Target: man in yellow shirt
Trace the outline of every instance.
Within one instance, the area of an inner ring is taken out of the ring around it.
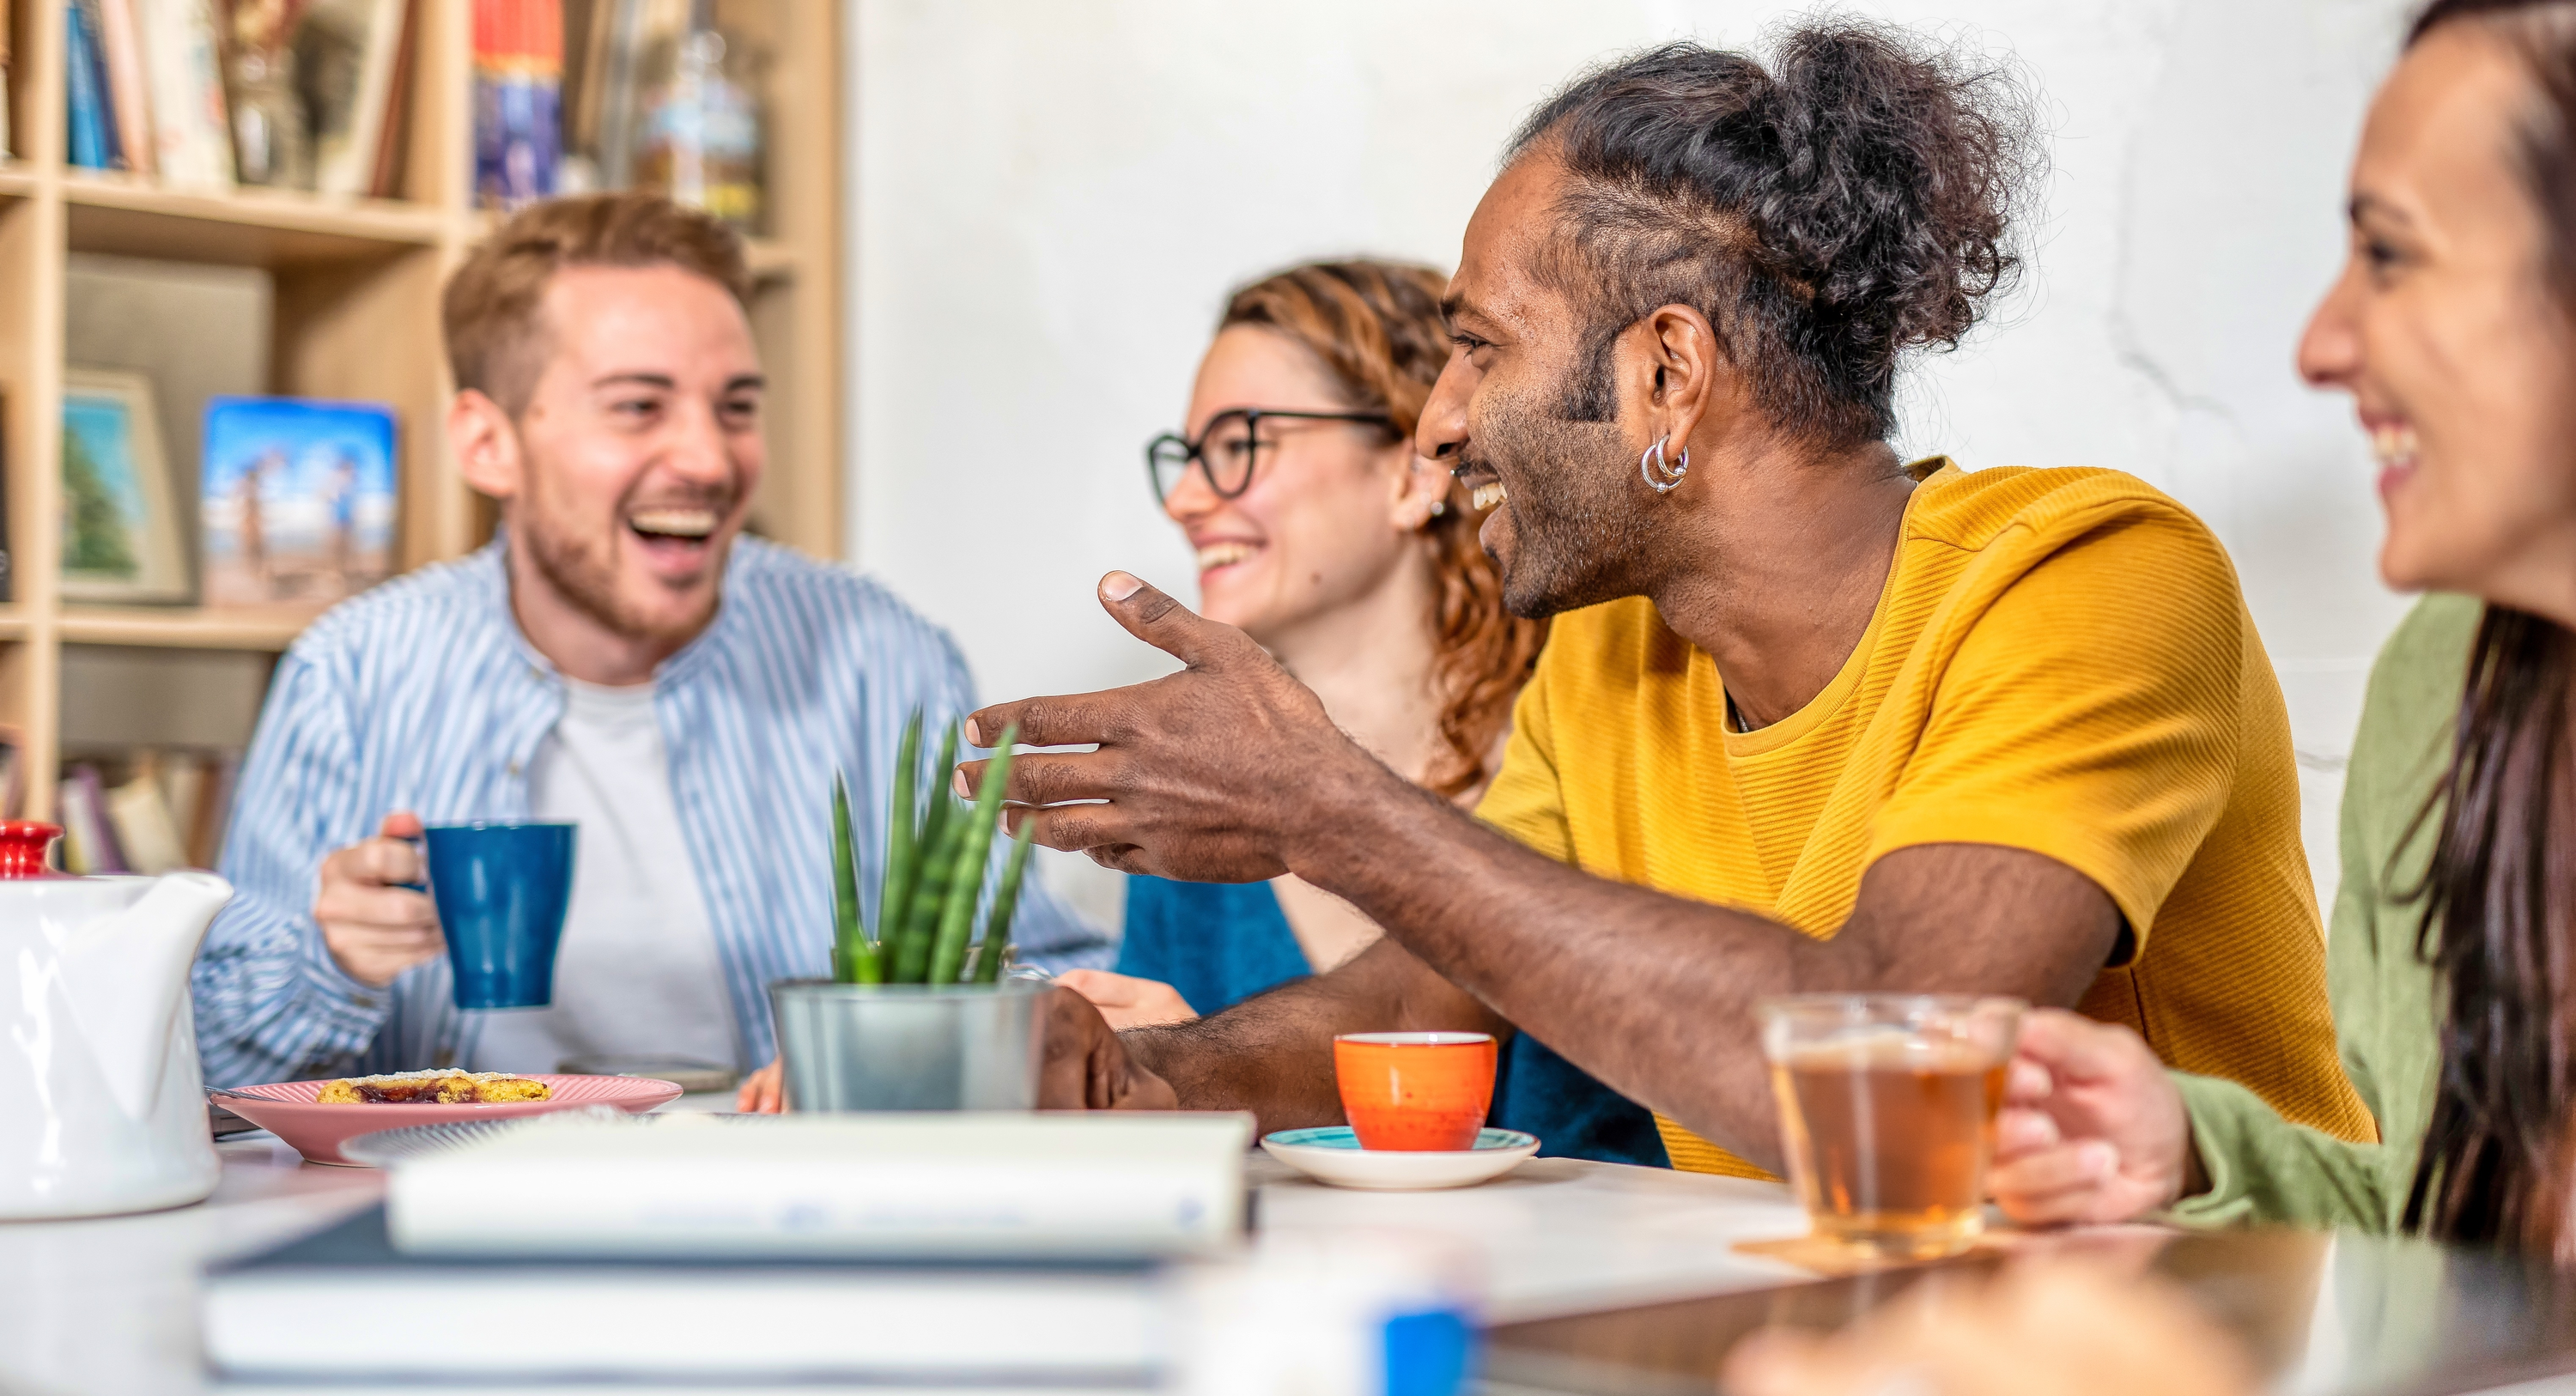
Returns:
[[[2130,1024],[2176,1067],[2239,1079],[2289,1116],[2351,1138],[2373,1128],[2337,1065],[2284,706],[2222,548],[2189,513],[2134,478],[2099,470],[1963,472],[1938,459],[1906,467],[1888,446],[1895,363],[1910,349],[1955,342],[2012,266],[2006,219],[2028,127],[2007,90],[1888,29],[1828,18],[1788,34],[1774,67],[1680,43],[1583,77],[1534,115],[1469,227],[1450,300],[1455,349],[1416,439],[1473,485],[1513,609],[1557,618],[1478,823],[1418,793],[1331,727],[1312,695],[1250,642],[1118,572],[1101,587],[1110,613],[1189,667],[1132,690],[987,708],[976,729],[1097,751],[1022,757],[1011,780],[1045,841],[1126,869],[1219,882],[1295,873],[1373,916],[1388,937],[1345,967],[1192,1023],[1111,1036],[1079,1001],[1059,1002],[1050,1048],[1053,1103],[1256,1109],[1266,1129],[1339,1120],[1328,1041],[1339,1030],[1517,1026],[1657,1112],[1676,1166],[1747,1173],[1780,1153],[1753,1005],[1777,993],[1852,990],[2002,992]]]

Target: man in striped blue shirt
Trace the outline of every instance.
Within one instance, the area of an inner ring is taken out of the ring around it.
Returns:
[[[242,775],[222,868],[239,892],[212,929],[193,973],[196,1022],[209,1081],[224,1085],[453,1064],[481,1070],[552,1071],[571,1056],[679,1056],[747,1070],[775,1055],[766,985],[829,972],[828,784],[837,768],[860,795],[862,859],[876,858],[900,725],[918,707],[936,724],[975,706],[967,671],[951,640],[872,582],[740,534],[764,460],[759,418],[763,381],[745,309],[751,287],[738,238],[713,220],[650,196],[619,194],[539,204],[510,220],[449,281],[442,316],[456,386],[447,433],[466,481],[501,504],[503,535],[477,554],[393,581],[326,614],[283,656]],[[548,1009],[457,1011],[433,904],[418,890],[420,825],[480,818],[578,821],[575,885]],[[1027,957],[1050,969],[1105,961],[1107,945],[1042,889],[1032,889],[1015,930]]]

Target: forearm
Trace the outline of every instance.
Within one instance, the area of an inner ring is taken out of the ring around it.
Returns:
[[[392,991],[364,986],[342,974],[319,943],[319,932],[290,920],[265,916],[247,899],[228,908],[217,921],[192,972],[193,1011],[207,1083],[237,1085],[292,1079],[320,1066],[358,1056],[372,1043],[388,1017]]]
[[[1169,1082],[1184,1109],[1252,1111],[1264,1131],[1343,1123],[1334,1069],[1332,1038],[1342,1032],[1460,1030],[1509,1034],[1511,1027],[1392,941],[1381,941],[1331,973],[1290,983],[1195,1021],[1130,1030],[1120,1036],[1131,1057]]]
[[[1915,916],[1858,912],[1830,939],[1818,939],[1757,915],[1598,878],[1539,855],[1427,798],[1380,798],[1307,826],[1289,852],[1292,869],[1352,901],[1435,970],[1609,1085],[1751,1161],[1776,1167],[1779,1151],[1775,1109],[1760,1047],[1756,1005],[1784,993],[1891,991],[2012,994],[2043,1004],[2071,1004],[2098,971],[2118,923],[2105,898],[2064,867],[2014,850],[1909,849],[1884,859],[1865,876],[1860,905],[1894,906]],[[1994,908],[2024,908],[2032,926],[2062,922],[2065,882],[2100,904],[2100,921],[2052,941]],[[1939,908],[1946,898],[1987,908],[1953,920]]]
[[[1692,903],[1593,877],[1552,861],[1425,800],[1403,802],[1365,821],[1344,821],[1350,836],[1306,843],[1290,860],[1292,869],[1352,901],[1434,970],[1608,1085],[1757,1163],[1776,1166],[1777,1129],[1752,1006],[1761,996],[1792,991],[1822,946],[1745,913]],[[1710,955],[1713,928],[1734,953]]]
[[[2191,1147],[2206,1174],[2170,1212],[2171,1219],[2189,1225],[2285,1224],[2309,1227],[2346,1227],[2384,1233],[2395,1229],[2399,1214],[2390,1190],[2411,1166],[2411,1156],[2392,1156],[2392,1144],[2350,1143],[2288,1121],[2238,1083],[2176,1072],[2170,1076],[2181,1092],[2193,1127]]]

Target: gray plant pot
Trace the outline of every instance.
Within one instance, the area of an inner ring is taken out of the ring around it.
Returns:
[[[953,987],[854,985],[820,979],[773,983],[770,989],[790,1108],[800,1111],[905,1111],[1028,1110],[1037,1105],[1044,1005],[1049,984],[1030,980]]]

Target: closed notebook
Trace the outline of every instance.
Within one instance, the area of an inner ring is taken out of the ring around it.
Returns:
[[[787,1261],[689,1263],[416,1257],[389,1245],[382,1209],[369,1209],[332,1229],[210,1273],[202,1289],[202,1329],[209,1362],[229,1379],[388,1381],[619,1379],[782,1382],[877,1381],[1138,1385],[1152,1380],[1167,1359],[1172,1325],[1166,1278],[1151,1266],[873,1266]]]
[[[1254,1123],[1249,1115],[1204,1113],[809,1114],[717,1120],[552,1117],[457,1149],[407,1160],[395,1170],[387,1197],[392,1235],[404,1251],[421,1254],[1040,1259],[1100,1259],[1209,1254],[1234,1247],[1245,1227],[1245,1161]]]

